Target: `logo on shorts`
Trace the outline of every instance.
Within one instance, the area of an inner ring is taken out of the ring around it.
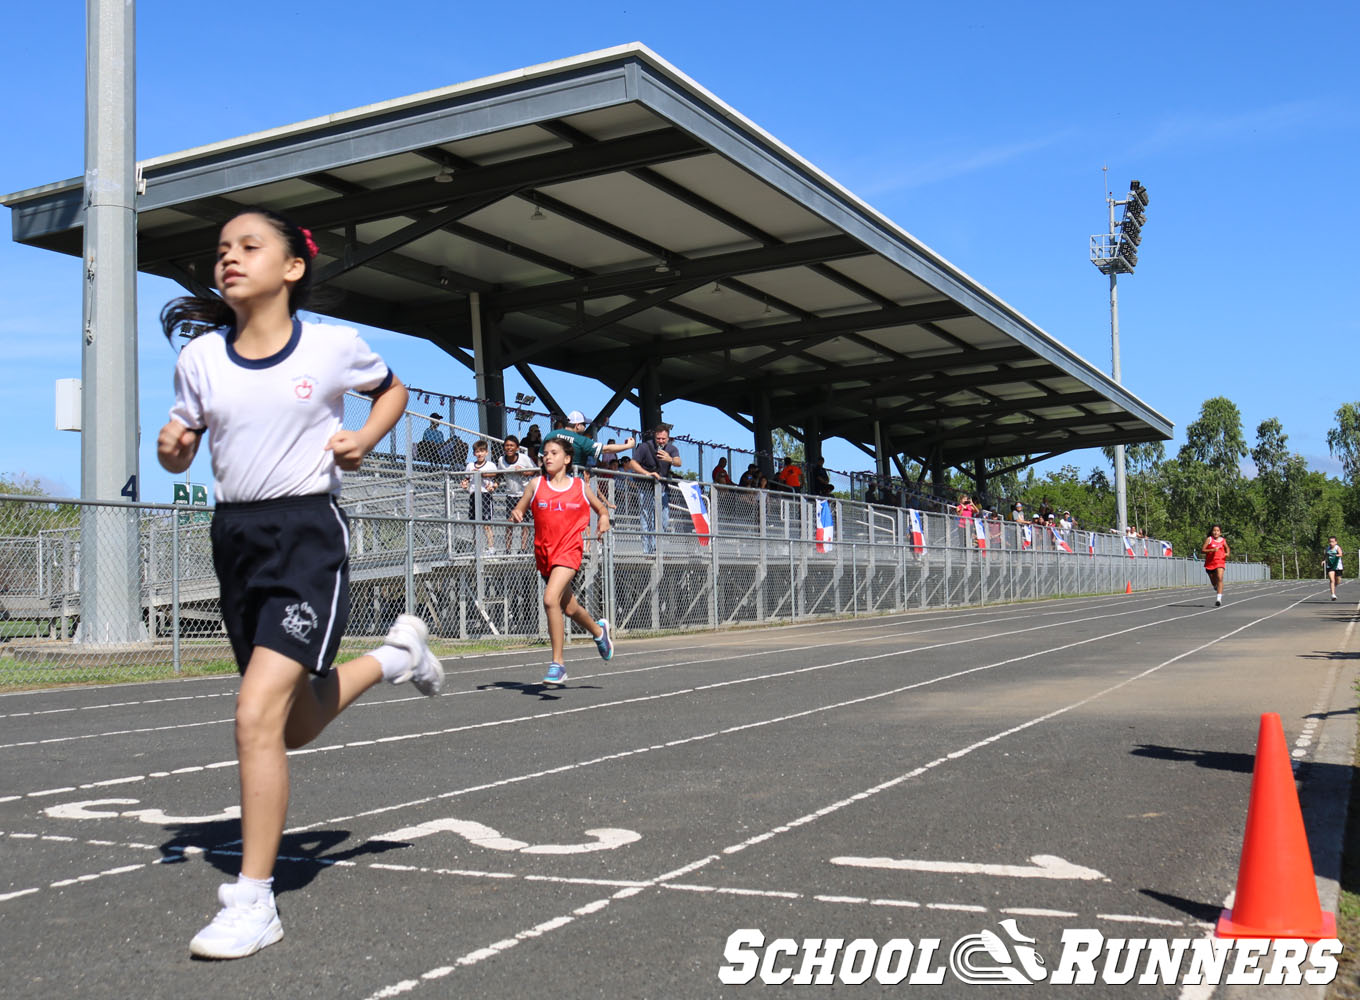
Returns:
[[[306,401],[310,399],[315,388],[316,382],[314,377],[307,375],[302,375],[292,379],[294,397],[300,401]]]
[[[316,613],[306,601],[287,606],[285,615],[281,622],[282,628],[293,638],[305,643],[310,641],[309,636],[312,630],[320,623]]]

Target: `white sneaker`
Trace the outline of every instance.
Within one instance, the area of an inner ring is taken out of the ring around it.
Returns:
[[[413,615],[404,614],[399,616],[386,637],[385,643],[405,650],[412,655],[412,668],[392,679],[391,683],[401,683],[408,680],[424,695],[433,696],[440,692],[444,679],[444,670],[440,661],[428,649],[428,630],[422,619]]]
[[[218,890],[218,898],[222,907],[211,922],[192,939],[190,945],[191,953],[199,957],[215,959],[233,959],[246,957],[282,939],[283,933],[272,892],[252,902],[244,902],[238,899],[238,883],[223,883]]]
[[[1215,601],[1215,606],[1221,606],[1222,600],[1221,595],[1217,595]]]

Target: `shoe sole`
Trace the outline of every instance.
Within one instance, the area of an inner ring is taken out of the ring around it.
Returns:
[[[434,676],[425,681],[417,681],[413,676],[412,681],[414,687],[427,697],[437,696],[441,692],[445,677],[445,672],[441,661],[427,650],[427,654],[434,660],[435,666]]]
[[[442,664],[437,657],[434,657],[437,667],[437,679],[433,683],[427,682],[416,683],[414,676],[414,670],[409,678],[415,688],[426,696],[431,697],[438,695],[441,691],[445,676]],[[397,617],[396,624],[404,623],[411,627],[417,634],[420,642],[427,654],[433,656],[428,649],[428,629],[423,620],[416,615],[402,614]]]
[[[229,960],[247,957],[272,944],[276,943],[284,937],[280,920],[276,917],[261,938],[246,949],[232,952],[220,951],[213,951],[210,946],[198,942],[197,938],[191,941],[190,948],[191,954],[201,958],[220,960]]]
[[[563,687],[568,679],[567,675],[563,674],[559,679],[550,679],[546,677],[541,681],[542,685],[546,687],[551,687],[558,688]]]
[[[595,643],[602,659],[606,661],[611,660],[613,655],[612,632],[612,628],[606,623],[602,626],[605,630],[605,634],[610,641],[607,649],[599,644],[599,642]]]

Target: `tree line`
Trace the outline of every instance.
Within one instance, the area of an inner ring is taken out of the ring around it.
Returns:
[[[1341,405],[1327,436],[1329,450],[1342,464],[1342,479],[1309,469],[1304,457],[1288,448],[1288,437],[1277,417],[1264,420],[1256,428],[1254,444],[1248,445],[1239,408],[1221,395],[1204,401],[1197,419],[1186,427],[1186,441],[1170,459],[1162,442],[1126,446],[1127,521],[1148,535],[1171,541],[1177,555],[1196,555],[1211,525],[1220,524],[1232,547],[1233,557],[1269,564],[1273,577],[1320,576],[1322,555],[1329,536],[1334,534],[1352,561],[1360,541],[1360,402]],[[1069,510],[1082,527],[1101,528],[1117,524],[1116,497],[1110,473],[1098,468],[1083,477],[1077,466],[1069,465],[1040,477],[1033,471],[991,484],[994,494],[1016,497],[1033,510],[1046,496],[1058,510]],[[1244,474],[1243,462],[1249,458],[1256,474]],[[1114,448],[1105,448],[1106,456],[1113,466]]]

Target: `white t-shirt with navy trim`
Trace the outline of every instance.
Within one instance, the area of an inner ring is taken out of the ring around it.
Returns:
[[[169,415],[190,429],[208,432],[217,502],[249,502],[291,496],[340,492],[341,472],[325,445],[342,427],[344,393],[353,389],[376,395],[392,383],[392,373],[353,328],[294,320],[292,337],[276,355],[260,359],[244,359],[233,348],[234,330],[215,330],[192,339],[180,352],[175,373],[175,401]]]

